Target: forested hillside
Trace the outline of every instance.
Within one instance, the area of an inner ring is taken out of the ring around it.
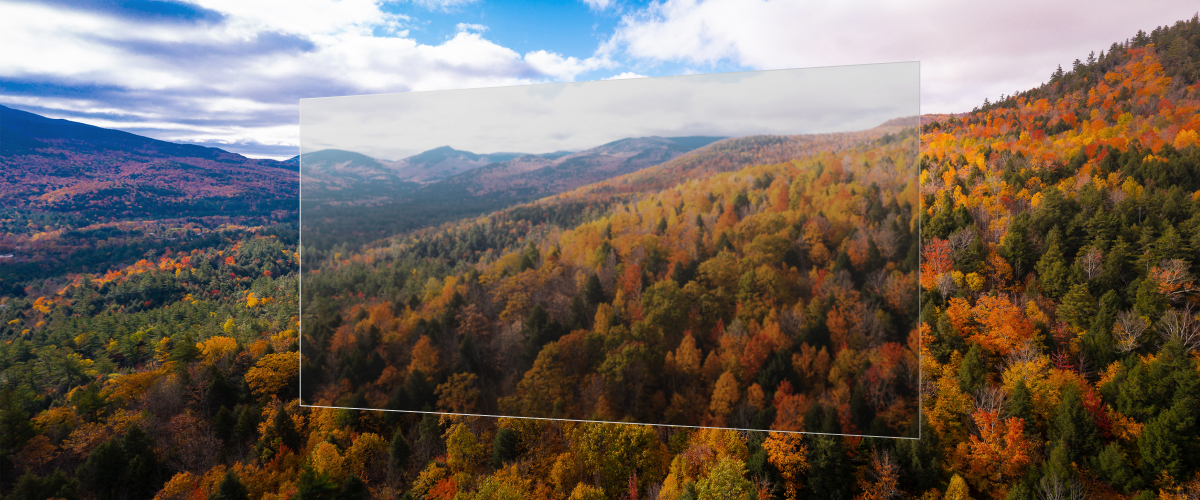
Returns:
[[[689,179],[664,190],[618,192],[592,187],[486,217],[393,239],[359,255],[309,262],[319,273],[305,277],[308,362],[305,383],[318,404],[382,408],[678,424],[800,429],[799,418],[809,412],[810,430],[896,436],[916,433],[916,240],[909,227],[917,190],[915,129],[834,152],[817,146],[791,161],[755,165],[761,149],[793,142],[785,138],[748,138],[722,147],[749,157],[742,168],[723,174],[675,177]],[[719,151],[692,159],[694,170],[721,168]],[[655,180],[676,167],[670,164],[642,171]],[[638,185],[639,178],[618,177],[604,185]],[[825,380],[831,366],[845,371],[842,378]]]
[[[763,137],[714,161],[676,162],[502,212],[327,253],[296,249],[295,233],[281,227],[222,227],[209,247],[160,252],[130,266],[19,284],[1,296],[0,485],[6,498],[536,498],[569,499],[830,498],[1194,498],[1200,495],[1200,284],[1200,17],[1113,45],[1052,76],[1048,83],[959,115],[925,117],[919,137],[893,131],[807,144]],[[701,418],[703,423],[793,430],[909,434],[920,423],[920,440],[346,410],[298,406],[303,402],[483,411],[507,409],[560,416]],[[304,317],[298,316],[298,250],[304,258]],[[917,166],[898,162],[896,154],[920,139]],[[303,320],[305,359],[298,359],[296,334]],[[669,175],[697,168],[711,176]],[[901,185],[904,171],[920,181]]]

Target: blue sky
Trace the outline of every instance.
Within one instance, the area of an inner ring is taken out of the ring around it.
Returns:
[[[998,4],[936,0],[897,1],[725,0],[494,2],[483,0],[310,0],[264,1],[248,0],[0,1],[0,104],[58,118],[65,118],[168,140],[214,146],[253,156],[282,158],[294,155],[298,144],[298,102],[301,98],[636,77],[921,60],[922,112],[964,112],[990,98],[1039,85],[1056,68],[1142,31],[1190,17],[1198,11],[1194,1],[1129,2],[1124,0],[1071,1],[1015,0]]]

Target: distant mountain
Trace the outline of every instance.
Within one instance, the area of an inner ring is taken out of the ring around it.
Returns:
[[[323,248],[339,243],[359,244],[411,230],[487,213],[657,165],[721,139],[714,137],[648,137],[618,140],[595,148],[577,152],[560,151],[543,154],[496,153],[485,155],[441,147],[391,163],[348,152],[318,152],[304,155],[304,185],[305,217],[306,241]],[[501,159],[436,182],[427,182],[436,175],[483,163],[483,159]],[[317,172],[310,171],[310,162],[325,156]],[[422,167],[432,173],[427,177],[413,177]]]
[[[503,201],[497,208],[510,201],[525,201],[565,191],[662,163],[723,138],[695,136],[670,138],[654,137],[623,139],[580,152],[559,151],[545,154],[505,153],[480,154],[442,146],[393,162],[377,159],[355,152],[332,149],[303,154],[302,171],[305,202],[327,202],[372,205],[396,201],[424,204],[456,203],[467,199],[476,202],[483,198]]]
[[[418,198],[443,199],[486,196],[509,198],[532,199],[573,189],[577,187],[633,172],[669,161],[688,152],[722,139],[721,137],[684,137],[668,138],[654,137],[622,139],[590,149],[573,153],[562,152],[545,155],[523,155],[462,173],[435,184],[427,185],[413,195]]]
[[[0,168],[7,174],[0,181],[0,203],[1,207],[96,214],[117,217],[149,217],[207,215],[261,214],[275,210],[295,210],[298,185],[295,167],[285,162],[248,158],[216,148],[177,144],[67,120],[47,118],[36,114],[0,106]]]
[[[502,153],[480,154],[455,149],[449,146],[442,146],[392,163],[388,165],[404,180],[421,184],[427,184],[443,180],[458,174],[495,163],[502,163],[526,155],[522,153]]]
[[[107,152],[117,152],[145,156],[196,158],[238,164],[249,162],[272,168],[289,168],[287,163],[271,160],[255,160],[216,148],[174,143],[153,139],[122,131],[103,128],[63,119],[51,119],[36,114],[10,108],[0,105],[0,157],[7,158],[22,156],[53,156],[68,152],[79,154],[97,154]]]
[[[360,153],[335,149],[328,149],[303,154],[300,169],[303,187],[303,197],[306,202],[333,202],[376,203],[384,199],[390,200],[411,192],[417,188],[419,184],[404,180],[393,170],[380,161]]]
[[[641,193],[658,191],[676,185],[682,179],[701,178],[742,168],[749,161],[764,164],[781,163],[819,151],[835,153],[869,143],[884,144],[918,134],[919,117],[905,117],[888,121],[874,128],[860,131],[817,134],[779,135],[760,135],[731,138],[714,142],[671,159],[631,173],[584,185],[568,192],[564,191],[558,198],[574,201],[584,198],[606,199],[615,193]]]

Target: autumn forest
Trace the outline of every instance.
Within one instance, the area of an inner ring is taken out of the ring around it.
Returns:
[[[1044,85],[986,101],[971,112],[895,119],[871,130],[837,134],[741,137],[717,141],[663,163],[530,202],[357,245],[301,246],[295,215],[165,221],[153,210],[98,224],[63,207],[7,207],[0,217],[25,242],[75,237],[55,258],[70,264],[40,274],[0,262],[0,494],[6,499],[246,499],[309,498],[468,499],[885,499],[1196,498],[1200,493],[1200,136],[1200,17],[1123,40],[1053,72]],[[137,243],[103,261],[92,253]],[[84,240],[103,231],[104,246]]]

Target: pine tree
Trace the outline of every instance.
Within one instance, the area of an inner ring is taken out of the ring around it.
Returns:
[[[1095,454],[1099,445],[1098,431],[1093,417],[1083,405],[1079,388],[1072,384],[1066,386],[1059,404],[1056,408],[1051,424],[1049,438],[1053,441],[1059,441],[1065,444],[1069,453],[1070,462],[1081,462],[1083,457]]]
[[[1066,295],[1062,298],[1062,302],[1058,309],[1058,317],[1077,329],[1084,329],[1090,325],[1096,311],[1096,301],[1089,291],[1087,286],[1083,284],[1072,285]]]
[[[1101,297],[1098,310],[1092,319],[1088,332],[1083,335],[1080,340],[1082,354],[1096,366],[1107,366],[1113,359],[1116,342],[1112,334],[1112,330],[1119,312],[1119,297],[1115,291],[1110,290]]]
[[[294,421],[283,406],[280,406],[276,412],[271,425],[263,435],[256,450],[261,458],[268,459],[278,452],[280,446],[284,446],[293,451],[300,449],[302,438],[296,430]]]
[[[15,473],[12,461],[12,456],[22,449],[28,441],[37,435],[37,430],[24,407],[22,398],[14,389],[15,383],[5,382],[0,390],[0,446],[0,477],[12,478]]]
[[[1066,263],[1061,250],[1062,243],[1059,229],[1056,225],[1050,232],[1046,240],[1046,248],[1036,266],[1037,273],[1043,292],[1051,298],[1058,298],[1067,292],[1069,269]]]
[[[1033,404],[1031,392],[1024,380],[1019,380],[1010,395],[1007,407],[1007,416],[1012,417],[1021,418],[1025,423],[1024,427],[1026,434],[1033,436],[1038,433],[1033,411]]]
[[[402,469],[407,466],[412,454],[411,447],[401,428],[397,428],[390,443],[389,450],[389,462],[390,468],[393,473],[397,473]]]
[[[500,428],[497,432],[493,445],[491,462],[493,467],[497,469],[501,468],[506,463],[516,458],[519,454],[518,443],[519,445],[519,435],[514,431],[504,428]]]
[[[1173,477],[1188,477],[1195,466],[1200,448],[1197,444],[1197,436],[1200,432],[1195,413],[1196,401],[1191,395],[1177,396],[1176,402],[1147,423],[1138,441],[1138,447],[1142,464],[1143,478],[1147,481],[1153,481],[1164,470]]]
[[[971,394],[986,383],[987,370],[982,349],[979,344],[973,342],[970,346],[966,355],[963,359],[959,372],[959,379],[960,387],[966,394]]]
[[[126,461],[123,484],[127,498],[142,499],[148,499],[154,496],[162,482],[160,465],[153,451],[153,438],[149,436],[137,425],[133,425],[126,432],[121,444],[123,455]]]
[[[58,498],[68,500],[78,500],[78,481],[69,477],[61,470],[56,470],[49,478],[41,478],[31,472],[24,474],[9,491],[6,500],[42,500],[50,498]]]
[[[227,470],[219,486],[218,491],[209,496],[209,500],[248,500],[248,490],[241,482],[233,470]]]
[[[812,435],[808,455],[808,461],[810,469],[804,488],[807,493],[806,498],[850,498],[850,484],[847,478],[851,476],[852,470],[845,452],[841,436]]]
[[[1041,483],[1044,491],[1047,483],[1057,482],[1063,485],[1069,485],[1075,482],[1076,476],[1071,459],[1072,453],[1068,444],[1063,441],[1051,441],[1049,454],[1042,466],[1043,475]]]
[[[588,303],[594,306],[607,301],[604,291],[597,274],[592,273],[588,278],[585,288],[585,296]]]
[[[1092,461],[1092,467],[1102,479],[1118,489],[1128,493],[1138,490],[1142,487],[1142,479],[1137,474],[1125,453],[1117,442],[1113,442],[1104,448]]]
[[[362,500],[371,498],[370,492],[365,482],[358,476],[354,474],[349,474],[344,481],[336,496],[336,500]]]
[[[1154,279],[1148,277],[1143,279],[1137,284],[1134,305],[1134,310],[1141,316],[1156,322],[1169,305],[1165,297],[1159,292],[1157,284]]]
[[[322,472],[317,472],[310,467],[306,466],[299,476],[297,482],[297,500],[337,500],[339,489],[337,484],[326,474]]]
[[[79,473],[84,487],[96,497],[101,500],[114,500],[120,498],[121,492],[121,483],[125,471],[126,459],[119,443],[114,439],[109,439],[92,450]]]
[[[1027,212],[1022,212],[1013,218],[1008,230],[1001,241],[1000,255],[1013,267],[1014,279],[1022,279],[1027,271],[1031,268],[1033,254],[1029,241],[1029,216]]]

